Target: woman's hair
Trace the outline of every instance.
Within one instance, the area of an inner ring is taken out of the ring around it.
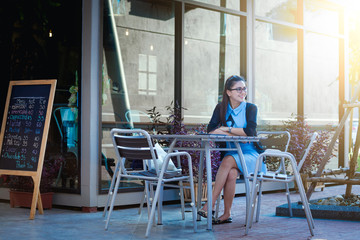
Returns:
[[[227,94],[227,90],[230,90],[234,84],[240,81],[243,81],[245,85],[246,81],[242,76],[233,75],[228,78],[227,79],[225,83],[223,93],[222,100],[220,108],[220,117],[222,124],[222,125],[226,126],[226,120],[225,118],[229,101],[229,97]]]

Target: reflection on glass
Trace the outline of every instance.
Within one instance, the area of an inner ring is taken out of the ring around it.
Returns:
[[[220,99],[225,80],[229,75],[240,74],[240,17],[209,11],[202,9],[196,9],[189,12],[185,13],[185,33],[185,37],[184,58],[184,105],[188,110],[184,111],[184,121],[190,123],[208,123],[212,114],[214,108]]]
[[[139,94],[146,94],[147,84],[147,77],[145,73],[143,73],[139,72]]]
[[[305,99],[304,108],[307,118],[316,125],[321,124],[332,124],[338,122],[339,86],[338,78],[339,74],[339,40],[336,38],[327,37],[319,34],[307,33],[305,37],[304,76],[304,91]],[[317,100],[321,98],[321,102]]]
[[[297,46],[296,29],[286,27],[282,27],[282,31],[273,31],[277,26],[273,24],[260,22],[256,22],[255,30],[256,28],[255,58],[255,102],[258,106],[259,110],[258,120],[260,124],[279,124],[280,121],[288,119],[292,113],[297,113]]]
[[[306,0],[305,3],[304,22],[304,26],[309,29],[326,33],[333,34],[339,34],[339,13],[340,7],[336,7],[336,5],[328,5],[321,1]]]
[[[157,57],[155,56],[151,56],[150,54],[149,59],[149,72],[156,72],[157,70]]]
[[[149,77],[149,94],[154,95],[156,94],[157,84],[156,74],[151,74],[150,72]]]
[[[146,71],[147,69],[147,55],[141,54],[139,54],[139,71]]]
[[[111,172],[114,168],[113,163],[116,157],[110,137],[110,130],[114,127],[151,129],[151,120],[146,110],[155,108],[162,116],[161,121],[166,122],[167,107],[174,98],[174,6],[170,1],[137,1],[129,0],[129,1],[104,1],[104,53],[102,101],[102,159],[100,187],[104,194],[107,190],[112,176]],[[121,184],[121,189],[139,190],[143,188],[141,182],[124,180]],[[110,29],[111,19],[112,15],[117,29]],[[127,162],[127,166],[135,166],[139,163],[135,162]],[[109,8],[109,2],[114,6],[112,14]],[[117,43],[120,48],[116,48]]]
[[[256,0],[255,3],[255,13],[257,16],[266,17],[276,20],[286,21],[287,22],[296,23],[297,1],[298,0]]]
[[[138,93],[141,95],[156,95],[157,85],[157,58],[158,57],[149,55],[139,54],[139,88]]]

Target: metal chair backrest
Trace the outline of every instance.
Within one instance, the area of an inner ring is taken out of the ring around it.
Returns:
[[[307,157],[308,156],[311,149],[319,133],[315,132],[313,134],[312,132],[311,138],[309,138],[302,154],[301,160],[299,162],[297,166],[299,173]]]
[[[259,131],[257,136],[266,136],[266,138],[260,140],[260,142],[261,146],[265,149],[276,149],[287,152],[291,137],[289,132],[287,131]]]
[[[114,129],[110,132],[113,139],[113,143],[116,147],[118,151],[117,152],[119,159],[138,160],[152,160],[155,167],[157,174],[159,171],[157,161],[157,155],[156,151],[154,147],[154,143],[150,135],[145,131],[141,129]],[[143,164],[145,171],[147,165]]]

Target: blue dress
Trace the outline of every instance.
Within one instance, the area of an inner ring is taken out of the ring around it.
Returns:
[[[229,103],[226,115],[227,122],[226,123],[228,127],[239,128],[246,128],[247,124],[246,117],[246,102],[242,102],[237,108],[233,109]],[[253,173],[255,168],[257,158],[259,155],[253,143],[240,143],[240,146],[243,153],[248,173]],[[239,169],[243,174],[243,170],[241,166],[240,159],[239,155],[238,155],[237,151],[230,151],[225,154],[225,156],[231,155],[235,160]],[[266,171],[266,166],[262,161],[261,171],[265,173]],[[236,148],[232,142],[231,145],[227,142],[227,147]]]

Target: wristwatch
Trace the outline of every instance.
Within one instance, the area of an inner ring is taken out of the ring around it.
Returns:
[[[231,133],[232,127],[229,127],[229,133]]]

